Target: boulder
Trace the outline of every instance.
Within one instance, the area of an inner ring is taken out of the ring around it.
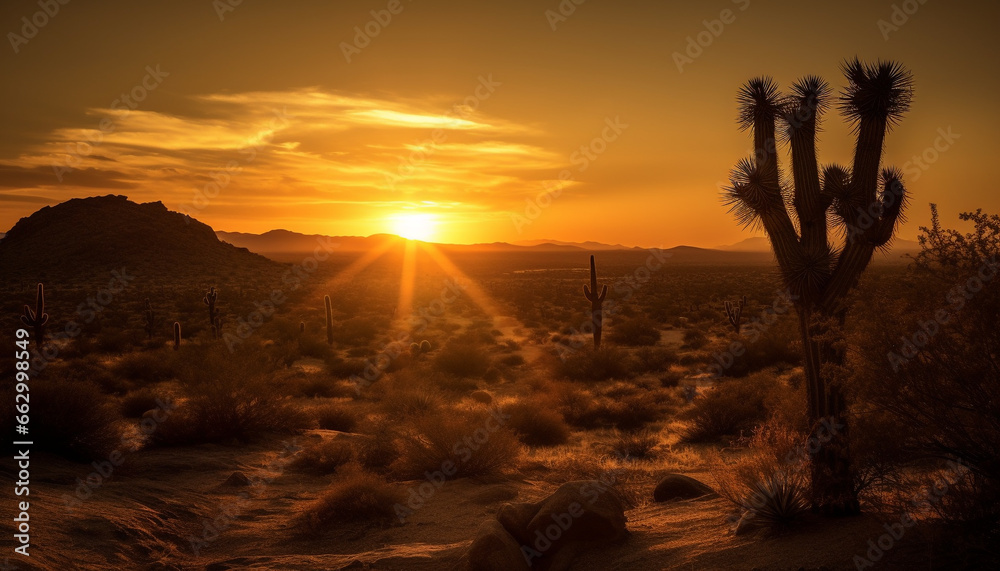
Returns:
[[[574,549],[581,545],[591,546],[617,541],[627,536],[626,521],[623,502],[619,494],[607,484],[595,480],[570,482],[562,485],[550,496],[541,502],[538,511],[527,524],[527,546],[533,559],[540,558],[547,560],[559,559],[555,555],[561,550],[570,546]]]
[[[468,395],[473,400],[480,403],[489,405],[493,403],[493,398],[491,394],[484,390],[475,390]]]
[[[468,554],[468,570],[473,571],[529,571],[529,567],[521,549],[520,543],[495,519],[490,519],[483,523],[477,531]]]
[[[520,542],[526,544],[531,542],[527,532],[529,524],[538,512],[542,503],[538,502],[535,503],[506,503],[500,509],[497,515],[497,519],[506,530]]]
[[[245,487],[250,485],[249,479],[244,473],[237,471],[231,474],[226,480],[223,484],[224,486],[239,487]]]
[[[709,495],[714,495],[715,493],[710,487],[699,481],[690,477],[678,474],[668,474],[659,482],[654,491],[653,495],[655,502],[663,502],[677,500],[698,498]]]

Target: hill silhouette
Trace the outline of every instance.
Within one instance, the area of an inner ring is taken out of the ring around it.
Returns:
[[[124,196],[108,195],[73,200],[43,208],[16,223],[0,242],[0,263],[6,279],[36,281],[54,280],[71,282],[109,276],[109,272],[125,267],[140,282],[170,277],[171,282],[193,276],[209,280],[239,275],[254,276],[277,274],[283,267],[262,256],[220,241],[211,227],[194,219],[167,209],[161,202],[135,203]]]

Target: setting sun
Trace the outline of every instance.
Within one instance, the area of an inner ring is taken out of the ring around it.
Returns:
[[[402,214],[391,218],[392,228],[391,232],[401,237],[411,240],[429,241],[435,236],[436,222],[435,216],[430,214]]]

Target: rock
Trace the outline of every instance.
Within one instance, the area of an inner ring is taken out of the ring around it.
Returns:
[[[477,531],[468,554],[468,570],[473,571],[529,571],[529,567],[523,554],[519,542],[494,518],[483,523]]]
[[[562,485],[550,496],[541,502],[537,513],[527,525],[527,545],[533,549],[532,555],[550,560],[557,559],[556,554],[562,549],[570,546],[574,549],[583,544],[590,546],[617,541],[627,536],[626,521],[623,501],[617,492],[606,484],[595,480],[570,482]]]
[[[493,398],[491,394],[484,390],[476,390],[469,394],[469,397],[473,400],[485,404],[490,404],[493,402]]]
[[[675,500],[698,498],[709,495],[714,495],[715,493],[710,487],[695,479],[679,474],[668,474],[659,482],[654,491],[653,495],[655,502],[663,502]]]
[[[527,531],[529,524],[538,512],[540,508],[541,503],[508,503],[501,506],[496,518],[504,528],[521,543],[530,543],[530,539]]]
[[[226,480],[223,485],[225,486],[240,487],[244,487],[249,486],[250,483],[248,477],[240,471],[236,471],[231,474]]]

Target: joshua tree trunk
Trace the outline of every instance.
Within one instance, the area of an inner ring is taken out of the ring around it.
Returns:
[[[839,335],[847,313],[845,298],[869,263],[875,249],[889,245],[907,198],[898,169],[879,170],[886,133],[908,108],[913,93],[910,73],[895,63],[864,64],[854,59],[843,66],[848,83],[839,100],[841,112],[853,124],[857,139],[852,169],[830,164],[820,172],[816,154],[816,135],[820,116],[829,104],[830,87],[818,77],[805,77],[794,84],[790,95],[782,96],[771,78],[752,79],[739,93],[741,127],[752,130],[756,156],[741,161],[733,171],[727,199],[739,221],[751,226],[762,226],[768,236],[785,283],[799,315],[807,385],[807,412],[811,423],[812,499],[814,509],[830,515],[850,515],[859,511],[850,459],[847,405],[837,377],[845,359],[843,344]],[[791,184],[783,184],[777,158],[777,141],[787,140],[791,151]],[[831,221],[845,230],[846,239],[839,251],[829,244],[828,226]],[[784,129],[783,137],[775,134],[778,120]]]

